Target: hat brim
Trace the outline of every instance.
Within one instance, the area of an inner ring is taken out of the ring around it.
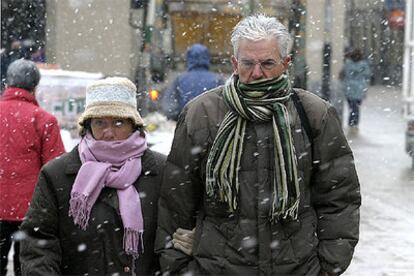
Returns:
[[[143,126],[144,124],[143,120],[137,110],[133,107],[129,105],[119,102],[113,102],[109,103],[105,102],[100,102],[90,105],[82,114],[78,120],[79,126],[83,127],[85,121],[89,119],[96,118],[110,117],[117,118],[127,118],[131,119],[136,126]]]

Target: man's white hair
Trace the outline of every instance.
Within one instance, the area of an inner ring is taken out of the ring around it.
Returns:
[[[233,46],[234,55],[237,59],[240,40],[242,39],[246,39],[254,41],[275,37],[278,42],[279,51],[282,58],[287,57],[291,51],[292,45],[292,40],[291,36],[285,26],[279,21],[274,17],[269,17],[263,14],[258,14],[256,15],[249,16],[241,20],[234,28],[231,37],[231,42]]]

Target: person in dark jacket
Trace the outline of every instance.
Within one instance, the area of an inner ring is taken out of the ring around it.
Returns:
[[[289,54],[292,40],[286,28],[275,18],[262,15],[245,17],[233,30],[231,39],[234,51],[232,59],[233,74],[224,85],[200,95],[186,106],[179,117],[171,150],[166,163],[160,197],[156,249],[160,256],[161,271],[165,273],[186,273],[200,275],[335,275],[343,273],[350,263],[358,240],[360,197],[360,188],[351,151],[334,108],[314,94],[300,89],[292,89],[287,71],[290,61]],[[191,249],[192,256],[187,256],[177,249],[183,247]],[[195,227],[194,237],[187,231],[173,232],[178,228],[191,229]]]
[[[142,118],[137,111],[136,88],[132,82],[125,78],[114,77],[96,81],[87,87],[86,96],[86,108],[79,120],[81,131],[81,141],[72,151],[49,163],[42,168],[36,189],[29,210],[21,227],[27,237],[22,241],[21,255],[22,271],[25,275],[141,275],[153,274],[159,269],[158,259],[153,251],[157,218],[157,204],[165,156],[148,149]]]
[[[6,89],[0,99],[0,229],[1,275],[6,275],[8,261],[7,257],[14,239],[14,269],[15,275],[20,275],[19,248],[18,229],[28,209],[41,167],[46,163],[64,152],[64,146],[60,134],[60,129],[56,118],[39,107],[35,97],[36,89],[41,76],[36,64],[27,60],[20,59],[11,63],[6,73]]]
[[[360,115],[360,107],[363,101],[366,97],[370,79],[371,73],[368,61],[364,59],[362,53],[360,49],[356,48],[349,55],[345,62],[344,67],[342,71],[343,85],[343,91],[348,103],[349,109],[348,125],[352,128],[357,129],[358,127]]]
[[[6,76],[9,65],[14,61],[24,57],[22,43],[20,40],[14,39],[6,47],[2,53],[0,62],[1,66],[1,91],[2,93],[5,88],[6,82]]]
[[[207,47],[201,44],[193,44],[187,51],[187,72],[184,73],[176,78],[173,83],[169,86],[164,95],[161,102],[162,111],[166,115],[168,119],[177,120],[179,114],[185,105],[192,99],[199,95],[224,83],[222,79],[216,74],[210,71],[209,72],[210,60],[210,55]]]

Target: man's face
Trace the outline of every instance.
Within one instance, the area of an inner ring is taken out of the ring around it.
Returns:
[[[274,78],[278,77],[287,70],[290,60],[290,56],[282,59],[279,53],[278,44],[276,38],[270,38],[256,41],[241,39],[239,44],[238,57],[232,57],[233,73],[239,76],[240,83],[250,83],[253,81],[268,78]]]

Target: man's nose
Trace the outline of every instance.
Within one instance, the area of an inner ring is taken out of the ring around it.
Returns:
[[[255,64],[253,69],[252,72],[251,77],[254,79],[259,79],[263,77],[263,72],[260,66],[260,64]]]

